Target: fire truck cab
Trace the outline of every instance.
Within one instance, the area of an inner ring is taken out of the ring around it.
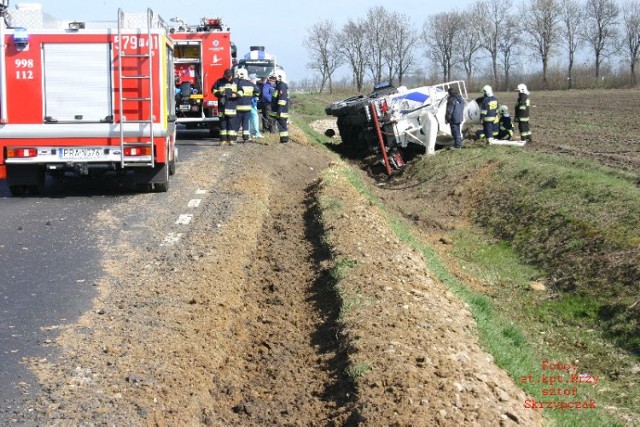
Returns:
[[[170,176],[175,173],[177,154],[175,143],[175,87],[173,79],[173,44],[168,27],[161,18],[150,9],[142,13],[126,13],[120,10],[113,25],[100,24],[95,29],[88,23],[45,20],[41,8],[32,7],[13,11],[4,10],[8,27],[0,18],[0,38],[2,45],[0,52],[0,179],[5,178],[12,195],[43,192],[46,174],[61,176],[71,172],[78,175],[111,174],[123,177],[145,191],[168,191]]]
[[[177,122],[183,124],[188,128],[207,127],[214,136],[219,130],[218,101],[211,90],[214,83],[223,76],[224,70],[232,67],[235,56],[235,47],[231,42],[229,29],[224,29],[221,18],[203,18],[200,24],[195,26],[188,25],[178,17],[170,20],[176,24],[171,30],[171,36],[174,41],[174,64],[176,92],[176,110]]]

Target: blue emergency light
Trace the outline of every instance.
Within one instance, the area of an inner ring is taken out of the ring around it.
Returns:
[[[14,30],[13,40],[16,45],[27,45],[29,41],[29,36],[28,31],[26,28],[22,27],[15,27]]]

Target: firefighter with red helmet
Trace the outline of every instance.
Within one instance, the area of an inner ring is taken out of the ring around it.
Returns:
[[[278,70],[276,73],[276,84],[272,95],[271,110],[271,117],[277,122],[279,130],[280,143],[287,143],[289,139],[288,127],[289,109],[288,86],[286,82],[286,76],[283,70]]]
[[[221,145],[229,144],[234,145],[237,135],[238,130],[237,119],[238,85],[237,79],[233,78],[233,73],[231,69],[225,69],[223,76],[215,82],[212,88],[212,92],[218,99],[219,107],[219,111],[218,115],[220,119],[220,141]]]

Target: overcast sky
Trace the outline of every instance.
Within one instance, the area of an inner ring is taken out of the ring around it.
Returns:
[[[303,44],[307,31],[314,23],[327,19],[333,19],[338,29],[349,19],[363,17],[369,8],[380,5],[391,11],[396,11],[410,16],[414,25],[420,27],[428,16],[443,11],[462,10],[472,4],[475,0],[452,0],[448,1],[416,0],[379,1],[375,0],[276,0],[272,1],[200,0],[56,0],[24,1],[10,0],[10,10],[18,3],[41,3],[44,12],[59,20],[77,20],[81,21],[104,20],[116,20],[118,7],[129,12],[145,11],[149,6],[167,21],[174,17],[179,17],[189,24],[197,25],[202,17],[221,17],[226,26],[231,28],[232,40],[237,44],[239,57],[245,54],[251,45],[264,45],[267,51],[276,55],[287,72],[289,80],[302,80],[311,72],[305,68],[309,60]]]

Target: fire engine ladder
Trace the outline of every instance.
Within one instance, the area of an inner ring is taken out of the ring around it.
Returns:
[[[120,129],[121,167],[132,166],[153,167],[155,158],[154,147],[154,122],[155,116],[153,115],[154,97],[153,64],[153,47],[151,29],[152,29],[153,13],[152,9],[147,9],[146,26],[147,35],[146,52],[140,53],[125,53],[123,43],[122,31],[125,24],[125,13],[119,8],[118,13],[118,39],[117,43],[118,51],[118,83],[119,89]],[[148,128],[150,138],[148,142],[127,142],[125,136],[125,127],[126,123],[138,124],[141,129]],[[125,80],[135,80],[142,83],[139,87],[143,87],[146,81],[149,88],[149,97],[131,97],[126,95],[123,89]],[[150,161],[136,161],[126,160],[124,155],[126,147],[150,148]],[[126,74],[126,67],[122,66],[126,58],[136,58],[141,62],[146,59],[149,69],[141,74]],[[141,102],[149,107],[140,111],[148,111],[148,118],[128,119],[125,114],[125,107],[135,103],[137,109]]]

